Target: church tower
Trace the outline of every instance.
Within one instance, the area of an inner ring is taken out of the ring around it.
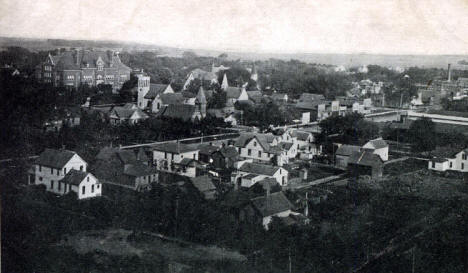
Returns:
[[[255,64],[253,64],[252,67],[251,76],[250,78],[256,82],[258,81],[258,75],[257,70]]]
[[[226,91],[226,90],[229,86],[227,76],[225,72],[223,78],[221,85],[221,89],[225,91]]]
[[[206,110],[207,102],[203,87],[201,85],[200,87],[196,97],[196,105],[199,109],[202,118],[206,117]]]

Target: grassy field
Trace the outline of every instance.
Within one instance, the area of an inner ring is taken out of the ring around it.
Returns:
[[[132,231],[121,229],[106,229],[108,230],[90,231],[82,232],[78,234],[67,237],[58,245],[72,247],[78,254],[84,254],[97,252],[104,253],[111,256],[124,256],[131,257],[135,255],[143,259],[148,260],[162,259],[166,261],[186,267],[193,267],[199,269],[202,264],[206,270],[213,270],[212,265],[218,263],[230,264],[233,266],[246,262],[246,257],[236,252],[212,246],[204,246],[164,237],[153,234],[141,234],[136,238],[132,236]]]

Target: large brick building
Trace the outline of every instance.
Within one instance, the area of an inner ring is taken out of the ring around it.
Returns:
[[[39,80],[46,83],[51,83],[57,86],[63,86],[78,87],[82,84],[87,84],[91,86],[95,86],[101,84],[109,84],[113,86],[113,90],[117,90],[121,88],[122,84],[126,81],[130,79],[130,75],[131,69],[122,63],[117,52],[105,51],[81,50],[72,50],[63,52],[56,56],[48,55],[45,61],[36,67],[35,76]]]

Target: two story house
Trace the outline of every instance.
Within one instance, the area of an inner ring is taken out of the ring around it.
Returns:
[[[286,186],[288,183],[288,171],[282,167],[256,163],[246,162],[241,164],[237,170],[231,174],[231,182],[238,186],[246,187],[248,188],[252,186],[265,178],[274,178],[282,186]]]
[[[51,149],[45,149],[35,161],[29,176],[29,184],[39,185],[40,184],[45,185],[47,191],[62,195],[72,191],[77,192],[79,200],[80,199],[99,196],[101,195],[101,185],[95,177],[87,172],[88,165],[76,152],[63,149],[59,150]],[[78,184],[77,177],[83,178]],[[67,178],[67,174],[73,170],[73,171]],[[82,184],[83,180],[87,180]]]
[[[157,169],[161,171],[178,174],[184,176],[193,177],[197,177],[196,168],[199,157],[199,149],[193,145],[188,145],[177,142],[173,142],[169,143],[161,144],[152,147],[153,151],[153,164],[156,165]]]
[[[440,148],[432,153],[433,158],[429,160],[428,165],[428,169],[436,171],[443,172],[450,170],[460,172],[468,172],[468,148],[463,149],[458,151],[452,148]]]

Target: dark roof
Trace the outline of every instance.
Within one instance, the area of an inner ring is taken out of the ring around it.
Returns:
[[[229,147],[224,147],[220,149],[220,153],[226,158],[235,158],[239,155],[236,148],[231,146],[227,146]]]
[[[290,132],[290,133],[292,137],[296,137],[297,139],[302,141],[306,141],[311,134],[312,136],[312,133],[302,131],[294,130]]]
[[[280,168],[281,167],[276,166],[261,164],[255,163],[251,163],[247,162],[242,165],[239,169],[240,171],[257,174],[261,174],[271,176],[275,174]]]
[[[191,158],[183,158],[179,163],[175,163],[182,166],[195,166],[196,162],[196,160]]]
[[[192,119],[195,113],[196,109],[197,108],[193,105],[181,104],[171,104],[167,106],[160,109],[160,116],[174,118],[179,118],[183,120],[184,121],[188,121]]]
[[[264,190],[268,190],[269,187],[270,191],[272,187],[273,189],[273,186],[279,185],[279,184],[275,178],[267,177],[257,182],[257,184],[260,184]]]
[[[157,172],[157,170],[140,162],[136,162],[132,164],[126,164],[124,167],[123,174],[130,176],[137,177],[150,175],[158,173]]]
[[[263,217],[270,216],[289,210],[293,208],[293,206],[290,202],[282,192],[276,192],[278,193],[273,193],[268,196],[263,196],[255,198],[251,200],[253,206]]]
[[[284,99],[284,97],[288,94],[282,93],[273,93],[271,96],[271,98],[276,100],[280,100]]]
[[[258,90],[253,90],[255,91],[247,91],[247,93],[249,97],[249,98],[254,97],[261,97],[263,96],[262,92]]]
[[[359,146],[344,144],[343,144],[336,150],[335,154],[337,155],[350,156],[353,152],[357,152],[360,151],[361,147]]]
[[[373,167],[374,166],[383,164],[383,162],[380,157],[376,154],[372,153],[374,152],[363,150],[365,151],[357,152],[353,152],[349,159],[348,164],[354,164]]]
[[[196,100],[197,99],[199,103],[204,103],[206,104],[207,102],[204,90],[202,86],[200,86],[199,90],[196,96]]]
[[[165,94],[161,94],[160,97],[162,104],[166,105],[175,104],[179,104],[183,103],[184,99],[183,94],[181,93],[167,93]]]
[[[130,150],[123,150],[116,147],[105,147],[101,149],[96,157],[97,160],[103,160],[110,161],[112,157],[114,157],[120,160],[122,164],[129,164],[134,163],[137,161],[136,156],[134,152]]]
[[[153,150],[164,152],[177,153],[175,154],[194,151],[198,151],[198,148],[191,145],[182,144],[182,143],[171,142],[171,143],[158,144],[158,145],[153,146]]]
[[[64,178],[59,181],[61,181],[67,184],[75,185],[78,186],[86,177],[90,173],[72,169],[66,174]]]
[[[210,155],[214,152],[219,150],[220,148],[217,146],[212,145],[208,144],[201,144],[197,147],[199,148],[199,153],[202,154],[206,155]]]
[[[110,68],[130,70],[130,68],[123,64],[117,54],[115,54],[109,51],[105,52],[106,51],[83,50],[77,51],[66,51],[56,56],[51,56],[54,64],[58,70],[77,70],[83,68],[96,68],[98,60],[102,61],[105,68]]]
[[[287,142],[282,142],[278,144],[279,147],[284,150],[289,150],[293,145],[293,143]]]
[[[212,180],[209,176],[205,175],[204,176],[200,176],[191,178],[190,179],[193,185],[201,192],[209,191],[212,190],[216,190],[216,188],[214,184],[213,185]]]
[[[325,101],[325,97],[321,94],[320,94],[303,93],[296,104],[296,108],[312,110],[315,110],[319,104],[321,104]]]
[[[72,151],[66,150],[62,150],[48,149],[46,148],[39,156],[36,160],[35,163],[36,164],[45,166],[59,169],[63,168],[76,153]]]
[[[442,147],[438,146],[434,150],[430,152],[430,155],[434,157],[443,159],[448,158],[453,158],[463,149],[459,148],[447,146],[448,147]]]
[[[166,89],[168,85],[166,84],[157,84],[151,83],[150,85],[150,89],[144,97],[146,99],[153,99],[159,94],[163,93],[165,89]]]
[[[111,113],[113,113],[118,117],[124,119],[130,119],[132,115],[136,112],[143,118],[148,118],[149,116],[140,109],[130,109],[123,107],[117,106],[112,109]]]
[[[253,174],[251,173],[249,174],[248,174],[244,176],[242,176],[242,179],[245,179],[243,178],[248,179],[252,179],[260,175],[256,174]]]
[[[143,162],[146,162],[150,160],[145,151],[141,146],[140,149],[138,151],[137,156],[137,160],[139,160]]]

